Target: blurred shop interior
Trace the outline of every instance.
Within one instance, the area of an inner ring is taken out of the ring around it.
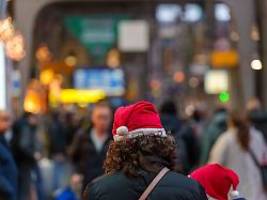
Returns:
[[[238,48],[240,34],[230,6],[219,1],[165,1],[115,1],[108,3],[93,1],[69,2],[65,1],[48,4],[39,11],[34,21],[33,35],[30,55],[27,55],[29,60],[27,85],[21,86],[26,81],[21,81],[21,71],[15,66],[12,75],[12,85],[14,93],[12,97],[14,106],[20,104],[22,92],[24,109],[36,113],[42,113],[52,108],[64,105],[73,105],[81,107],[86,107],[90,104],[108,97],[115,106],[145,98],[159,104],[168,98],[176,99],[183,114],[190,114],[194,107],[198,106],[209,110],[220,104],[230,106],[242,106],[244,102],[243,90],[246,86],[242,83],[242,73],[240,73],[240,54]],[[252,70],[260,70],[262,66],[259,56],[257,43],[260,39],[259,29],[256,23],[251,27],[252,53],[251,64]]]

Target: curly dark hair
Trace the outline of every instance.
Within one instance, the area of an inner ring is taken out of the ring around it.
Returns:
[[[123,171],[127,176],[136,177],[141,169],[149,172],[157,173],[162,167],[167,167],[172,170],[176,169],[175,168],[176,160],[176,148],[175,139],[171,136],[164,137],[156,136],[141,136],[136,138],[120,141],[114,141],[110,144],[104,166],[106,174],[111,174],[117,171]]]

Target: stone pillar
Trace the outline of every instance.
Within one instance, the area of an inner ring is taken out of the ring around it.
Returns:
[[[251,68],[250,65],[254,51],[255,47],[255,43],[251,38],[251,32],[252,26],[255,21],[254,4],[253,0],[223,0],[224,4],[225,3],[231,8],[233,19],[240,37],[238,44],[238,50],[240,57],[239,76],[240,74],[240,88],[235,89],[240,90],[239,94],[239,98],[235,104],[238,105],[243,105],[250,97],[255,96],[255,74]]]
[[[59,2],[74,1],[76,0],[16,0],[14,5],[15,9],[15,22],[17,27],[21,32],[24,37],[26,46],[26,55],[24,59],[20,62],[19,62],[18,66],[21,73],[22,97],[23,98],[25,94],[24,93],[28,82],[30,77],[30,69],[31,57],[33,54],[33,48],[32,50],[33,43],[34,33],[33,31],[35,23],[36,18],[41,9],[45,7],[45,6],[49,4]]]
[[[262,10],[263,8],[262,14],[264,14],[260,17],[264,18],[262,20],[262,37],[260,42],[262,43],[263,47],[263,72],[262,70],[263,76],[262,76],[263,78],[262,83],[263,103],[266,109],[267,107],[267,11],[266,13],[267,7],[267,0],[262,0]]]

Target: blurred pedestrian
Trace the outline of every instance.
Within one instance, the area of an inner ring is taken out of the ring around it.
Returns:
[[[232,112],[229,118],[227,131],[222,134],[217,141],[212,150],[210,156],[210,162],[219,163],[234,170],[238,174],[240,178],[240,182],[239,189],[241,193],[249,200],[266,200],[267,198],[266,193],[264,192],[261,174],[260,170],[251,156],[251,152],[255,155],[259,163],[264,163],[265,160],[266,148],[263,137],[255,128],[251,128],[244,117],[240,112]]]
[[[135,200],[139,199],[143,200],[148,198],[152,200],[170,200],[174,199],[181,200],[206,200],[207,198],[204,191],[198,183],[180,174],[174,172],[176,147],[174,138],[168,135],[162,125],[158,114],[153,104],[145,101],[142,101],[129,106],[119,108],[116,112],[112,131],[114,140],[110,145],[105,164],[106,175],[99,178],[92,182],[88,185],[84,194],[84,200],[98,199],[103,200],[113,199],[120,200]]]
[[[71,177],[70,184],[67,186],[61,189],[56,192],[54,200],[78,200],[80,196],[81,192],[81,177],[79,175],[75,175]]]
[[[17,200],[17,169],[14,159],[8,144],[4,136],[6,132],[10,129],[11,123],[10,115],[4,111],[0,110],[0,200]]]
[[[18,167],[19,176],[18,181],[18,200],[31,200],[36,198],[39,200],[43,200],[43,188],[41,175],[40,170],[38,165],[38,161],[41,157],[40,150],[40,143],[37,134],[38,122],[38,118],[36,114],[30,113],[25,113],[22,117],[16,121],[13,127],[13,137],[11,142],[12,146],[12,150]]]
[[[237,190],[237,188],[239,184],[239,178],[237,174],[232,170],[228,168],[222,166],[218,164],[208,164],[192,172],[189,176],[191,178],[197,181],[202,185],[206,192],[208,197],[210,200],[214,199],[221,200],[245,200],[242,196]]]
[[[60,113],[61,112],[53,111],[51,114],[49,123],[48,124],[47,130],[49,138],[49,158],[52,159],[53,164],[52,187],[53,191],[54,191],[67,185],[68,179],[69,179],[68,175],[70,175],[70,165],[68,161],[69,161],[67,155],[67,141],[68,137],[66,129],[64,127],[64,119]]]
[[[84,128],[78,132],[74,139],[73,143],[70,149],[70,153],[75,170],[75,172],[83,176],[83,186],[95,178],[103,174],[104,173],[103,168],[103,163],[105,159],[107,150],[111,139],[111,135],[110,126],[112,118],[112,112],[110,107],[106,102],[102,102],[95,104],[92,113],[91,120],[93,125],[87,128]]]
[[[193,168],[198,164],[200,147],[198,138],[197,133],[194,128],[194,124],[189,120],[181,120],[178,113],[175,103],[171,100],[167,100],[169,101],[164,102],[160,108],[160,114],[163,126],[169,131],[170,130],[174,137],[177,143],[178,163],[178,167],[185,175]]]
[[[172,134],[176,141],[177,147],[177,166],[179,171],[185,173],[187,172],[190,167],[188,155],[189,155],[189,151],[186,145],[187,144],[184,140],[182,133],[181,135],[182,125],[182,120],[179,119],[177,108],[175,104],[172,100],[166,100],[160,107],[160,117],[164,128]]]
[[[256,98],[251,98],[247,103],[246,107],[249,119],[253,126],[260,131],[263,135],[266,143],[267,143],[267,113],[262,106],[260,101]]]
[[[220,108],[216,109],[213,116],[211,120],[203,131],[202,137],[201,140],[201,150],[200,161],[200,165],[203,165],[207,163],[208,161],[210,152],[213,146],[221,134],[226,131],[227,127],[227,118],[228,114],[226,109],[224,108]]]

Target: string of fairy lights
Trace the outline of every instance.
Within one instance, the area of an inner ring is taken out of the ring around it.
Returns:
[[[4,45],[6,54],[8,58],[15,61],[19,61],[23,59],[25,55],[25,43],[22,35],[15,27],[13,21],[11,17],[8,17],[0,21],[0,43],[1,41]]]

